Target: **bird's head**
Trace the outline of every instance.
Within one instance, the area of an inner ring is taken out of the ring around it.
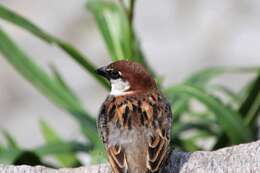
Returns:
[[[96,72],[110,81],[111,85],[111,90],[110,94],[116,96],[130,94],[135,94],[145,92],[143,93],[148,92],[156,88],[156,84],[154,80],[144,67],[140,64],[136,62],[123,60],[122,60],[111,63],[107,66],[102,67],[97,69]]]

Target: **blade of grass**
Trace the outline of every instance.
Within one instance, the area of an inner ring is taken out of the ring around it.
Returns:
[[[95,72],[97,68],[88,60],[90,59],[86,57],[74,47],[71,45],[61,40],[56,38],[54,41],[57,45],[61,48],[69,55],[79,64],[95,79],[104,87],[107,89],[111,88],[110,87],[107,81],[98,75],[97,76],[96,72]]]
[[[41,160],[34,152],[28,151],[24,150],[26,151],[22,151],[15,159],[12,164],[15,165],[26,165],[35,166],[39,165],[46,166],[51,166],[49,165],[45,165],[45,164],[41,162]]]
[[[155,73],[149,65],[143,55],[139,41],[135,33],[132,25],[135,1],[131,0],[129,9],[119,4],[114,2],[110,2],[102,0],[89,0],[87,3],[87,7],[95,18],[98,27],[102,35],[104,41],[107,47],[107,49],[113,61],[124,59],[133,60],[143,64],[154,77],[156,77]]]
[[[174,121],[178,121],[180,117],[180,115],[189,109],[189,97],[188,97],[185,95],[178,95],[171,93],[167,93],[169,92],[165,93],[169,101],[170,101],[172,110],[174,117],[173,116]]]
[[[257,134],[256,129],[255,131],[257,125],[255,120],[259,115],[260,108],[259,104],[259,74],[258,77],[255,79],[249,82],[246,86],[246,88],[243,88],[243,92],[242,97],[245,97],[244,101],[243,101],[238,110],[244,120],[246,124],[250,129],[253,135],[254,139],[258,139]],[[214,147],[213,149],[216,149],[221,148],[225,146],[227,146],[227,142],[228,138],[226,135],[227,134],[222,133],[218,138],[217,142]],[[246,95],[246,96],[243,95],[247,94]]]
[[[260,68],[256,66],[257,67],[212,67],[200,70],[194,73],[186,79],[183,83],[186,84],[199,87],[202,89],[207,89],[208,87],[208,82],[214,78],[226,73],[253,73],[258,72]],[[171,95],[170,94],[166,92],[167,97],[171,102],[173,104],[174,110],[176,113],[176,117],[174,118],[178,118],[180,114],[181,114],[187,109],[189,102],[189,98],[185,96],[180,96],[182,95],[178,94],[178,98],[175,93],[170,93]],[[232,93],[225,90],[226,94],[229,94],[230,97]]]
[[[72,96],[74,100],[78,100],[79,103],[79,101],[76,95],[75,94],[64,80],[63,78],[57,69],[54,65],[50,65],[50,69],[52,70],[54,78],[57,82],[57,83],[63,87],[64,89],[65,90],[66,90],[69,95],[70,93],[71,98]]]
[[[183,96],[182,99],[178,99],[172,103],[173,111],[172,109],[174,116],[175,114],[175,118],[173,119],[178,119],[180,115],[184,112],[188,110],[188,105],[189,107],[188,102],[189,98],[185,96]]]
[[[205,88],[205,85],[212,79],[224,73],[227,70],[223,67],[211,67],[206,69],[198,70],[198,71],[194,73],[186,79],[185,79],[183,83],[186,84],[191,85],[198,86],[202,88]],[[187,97],[187,95],[180,95],[179,93],[165,92],[165,95],[166,93],[168,99],[171,101],[173,109],[173,112],[175,112],[175,118],[178,119],[181,114],[188,109],[189,105],[190,97]]]
[[[247,123],[249,123],[250,119],[255,119],[252,117],[257,116],[256,108],[259,107],[260,107],[259,97],[260,91],[260,72],[252,84],[248,92],[247,96],[241,105],[239,109],[240,114],[246,119]]]
[[[128,20],[130,24],[131,25],[132,25],[134,17],[135,2],[137,1],[133,0],[128,0],[125,2],[124,0],[120,0],[118,1],[122,4],[121,5],[125,10],[125,12],[128,18]]]
[[[202,149],[198,146],[197,145],[194,140],[190,139],[181,139],[182,141],[181,142],[183,146],[186,151],[197,151]]]
[[[80,122],[81,128],[84,134],[88,137],[91,142],[97,143],[98,137],[96,130],[95,119],[90,116],[85,110],[81,104],[76,100],[60,85],[55,81],[54,81],[38,66],[23,52],[18,48],[15,44],[0,28],[0,51],[4,56],[9,63],[14,66],[16,70],[28,80],[41,92],[45,95],[56,104],[70,113]]]
[[[225,73],[254,73],[260,70],[260,67],[256,66],[254,67],[212,67],[200,70],[196,72],[189,77],[185,80],[185,83],[190,84],[197,84],[201,85],[206,83],[215,77],[216,77]]]
[[[71,45],[49,34],[28,20],[22,16],[15,13],[2,5],[0,5],[0,18],[1,18],[9,22],[22,28],[31,33],[35,36],[50,44],[55,44],[68,54],[74,60],[80,65],[89,73],[103,86],[108,89],[109,87],[107,82],[103,79],[96,75],[95,72],[96,67],[88,60],[90,59],[86,57],[79,51]]]
[[[211,121],[201,121],[199,122],[195,122],[179,123],[175,123],[172,130],[172,135],[173,133],[172,137],[174,138],[180,135],[180,133],[185,132],[183,131],[194,130],[199,130],[204,131],[211,135],[216,136],[217,134],[218,133],[211,128],[212,124],[215,124],[215,122]]]
[[[215,84],[217,85],[211,85],[207,86],[207,89],[209,93],[211,93],[216,92],[216,91],[221,93],[226,96],[226,99],[227,97],[229,103],[233,103],[233,104],[235,103],[236,105],[240,104],[242,98],[241,98],[239,94],[235,93],[234,91],[229,88],[225,86],[219,85]]]
[[[206,83],[211,79],[212,79],[212,78],[224,73],[225,72],[225,68],[223,67],[211,67],[213,68],[208,68],[200,70],[194,73],[189,77],[186,79],[184,83],[189,84],[198,84],[202,85]]]
[[[43,135],[46,142],[46,143],[50,143],[57,142],[64,143],[63,141],[58,135],[45,121],[41,120],[40,123],[40,125],[41,131]],[[61,165],[61,166],[68,167],[74,166],[79,164],[79,160],[77,158],[75,154],[73,154],[70,150],[66,150],[68,151],[63,153],[57,154],[53,154],[57,159]]]
[[[259,115],[260,111],[260,92],[258,92],[257,97],[256,95],[255,101],[251,106],[250,110],[247,114],[245,118],[245,120],[246,124],[250,127],[251,126],[255,123],[256,125],[256,120]]]
[[[13,136],[7,131],[6,130],[2,130],[2,133],[7,143],[8,148],[14,148],[19,149],[19,147]]]
[[[13,163],[16,159],[22,152],[21,150],[14,148],[4,148],[6,149],[2,149],[0,152],[0,163],[2,164],[9,165],[13,164]]]
[[[99,0],[89,0],[87,4],[87,7],[96,19],[97,25],[101,33],[106,44],[108,50],[113,61],[119,60],[122,59],[127,59],[131,60],[134,59],[131,44],[132,46],[132,39],[131,35],[130,28],[127,17],[124,12],[123,10],[117,3]]]
[[[59,39],[46,32],[22,16],[15,13],[2,5],[0,5],[0,18],[1,18],[18,26],[28,31],[37,37],[38,37],[44,41],[51,44],[55,44],[68,54],[74,60],[78,63],[97,80],[103,86],[109,90],[109,86],[106,80],[105,80],[96,74],[95,71],[96,67],[89,60],[89,58],[85,57],[83,54],[70,44]],[[132,59],[142,63],[151,71],[153,71],[148,66],[146,62],[136,41],[135,40],[133,44],[134,55],[132,56],[130,55],[130,51],[128,43],[129,43],[129,39],[132,39],[132,36],[127,35],[129,28],[125,26],[125,20],[121,18],[123,16],[119,16],[120,18],[120,21],[123,25],[126,31],[123,32],[125,37],[124,40],[119,40],[122,42],[125,52],[127,52],[127,57],[134,58]],[[107,42],[111,42],[107,36],[104,38],[108,38]],[[123,57],[118,57],[114,59],[114,60],[118,60],[117,58],[125,58]],[[103,30],[107,30],[104,26]],[[107,31],[102,31],[102,33],[106,32]],[[111,51],[114,48],[110,48]],[[114,54],[112,57],[116,57]]]
[[[179,85],[167,89],[166,92],[171,93],[182,94],[186,94],[196,99],[206,106],[208,109],[214,113],[219,124],[223,129],[228,136],[232,144],[238,144],[242,142],[246,142],[250,140],[252,137],[249,130],[245,125],[240,116],[238,113],[228,108],[220,102],[213,97],[208,95],[195,87],[190,86],[186,85]]]
[[[239,111],[243,117],[245,122],[250,128],[255,140],[256,140],[259,138],[258,133],[259,126],[257,122],[257,118],[259,118],[260,114],[260,75],[260,71],[254,81],[255,82],[248,82],[251,84],[249,89],[246,98],[239,108]]]
[[[62,154],[70,152],[76,153],[74,152],[89,152],[93,149],[93,145],[89,144],[84,144],[77,142],[73,141],[65,142],[67,141],[60,142],[56,142],[50,142],[38,147],[33,150],[35,153],[41,157],[47,156],[50,155]]]

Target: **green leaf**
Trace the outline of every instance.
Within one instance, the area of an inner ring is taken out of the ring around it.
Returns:
[[[155,75],[154,71],[151,69],[143,55],[139,41],[135,33],[132,25],[135,1],[131,0],[129,3],[129,7],[125,7],[124,3],[121,3],[121,6],[116,2],[100,0],[89,0],[87,3],[87,7],[95,18],[98,27],[102,35],[104,41],[106,45],[108,51],[113,61],[121,60],[124,59],[133,60],[143,64],[149,71],[154,77]]]
[[[177,85],[179,86],[172,87],[166,90],[167,93],[185,94],[196,99],[206,106],[207,108],[215,114],[217,120],[219,125],[223,128],[224,131],[228,136],[232,144],[237,144],[248,141],[253,138],[252,137],[249,130],[244,123],[238,113],[228,108],[216,99],[214,97],[210,96],[203,92],[199,89],[198,88],[186,85]]]
[[[109,87],[107,82],[96,74],[95,73],[96,67],[87,59],[90,59],[86,57],[79,51],[71,45],[49,34],[28,20],[22,16],[15,13],[2,5],[0,5],[0,18],[1,18],[18,26],[28,31],[34,35],[35,36],[50,44],[55,44],[67,53],[74,60],[80,65],[96,79],[103,86],[108,89]]]
[[[26,165],[35,166],[39,165],[46,166],[50,166],[48,165],[44,165],[46,164],[42,163],[40,157],[38,155],[31,151],[23,151],[17,156],[18,157],[14,160],[13,165]]]
[[[257,117],[259,116],[260,108],[260,73],[259,73],[256,79],[255,79],[248,92],[248,94],[247,96],[241,105],[239,109],[240,114],[244,117],[246,124],[248,124],[250,128],[251,127],[253,122],[255,122]]]
[[[200,147],[198,147],[194,140],[190,139],[181,139],[181,144],[186,151],[196,151],[201,150]]]
[[[250,81],[242,91],[240,91],[244,94],[240,94],[245,98],[238,111],[244,119],[245,124],[250,128],[253,135],[254,139],[257,139],[258,137],[256,127],[257,122],[255,120],[259,115],[260,108],[259,103],[259,78],[259,73],[258,76],[255,80]],[[221,148],[227,145],[227,140],[228,138],[226,134],[221,134],[218,138],[218,140],[213,149],[216,149]],[[244,96],[246,93],[246,97]]]
[[[216,91],[221,93],[226,96],[226,99],[227,97],[229,103],[233,103],[233,104],[235,103],[236,105],[240,103],[242,98],[241,98],[239,94],[235,93],[234,91],[229,88],[225,86],[219,85],[210,85],[206,87],[208,88],[207,89],[209,93],[211,93],[216,92]]]
[[[173,135],[173,139],[175,138],[185,131],[192,130],[199,130],[204,131],[211,135],[216,136],[217,134],[217,132],[211,127],[216,124],[215,123],[214,121],[205,121],[201,120],[200,122],[192,122],[182,123],[178,122],[173,125],[172,133]]]
[[[79,101],[77,102],[80,102],[76,95],[75,94],[68,85],[63,78],[57,69],[54,65],[50,65],[50,67],[53,73],[54,78],[57,82],[59,86],[60,85],[62,86],[64,90],[66,90],[67,93],[70,94],[71,97],[74,97],[72,98]]]
[[[96,143],[99,138],[97,134],[96,127],[95,119],[91,117],[89,113],[87,113],[79,101],[77,100],[68,93],[61,84],[55,81],[44,71],[37,65],[20,49],[15,44],[0,28],[0,51],[4,56],[9,63],[14,66],[16,70],[28,80],[41,92],[56,104],[62,108],[66,110],[73,115],[76,120],[80,123],[82,131],[88,138],[91,142]]]
[[[255,80],[253,80],[248,83],[245,88],[241,91],[243,93],[238,97],[245,97],[242,102],[238,110],[240,114],[243,118],[245,123],[251,130],[251,132],[255,140],[258,139],[257,124],[256,118],[259,117],[260,107],[260,93],[259,89],[260,85],[260,77],[259,73]],[[220,134],[217,141],[213,149],[216,149],[221,148],[226,146],[228,138],[226,134]]]
[[[174,118],[173,116],[174,121],[178,121],[180,117],[180,115],[189,109],[189,97],[188,97],[185,95],[177,95],[173,93],[169,93],[167,92],[165,93],[167,97],[171,104],[172,112],[174,116]]]
[[[208,68],[200,70],[196,72],[191,75],[186,79],[185,79],[183,83],[189,85],[199,86],[201,88],[205,88],[207,83],[213,78],[224,73],[226,70],[226,68],[222,67],[210,67],[212,68]],[[165,92],[165,95],[166,93],[168,99],[171,101],[173,109],[173,112],[175,116],[174,119],[178,119],[180,115],[186,111],[188,108],[189,110],[189,105],[190,97],[184,94],[169,92]]]
[[[8,149],[1,150],[0,153],[0,164],[9,165],[24,165],[24,164],[33,166],[40,165],[44,165],[41,161],[39,157],[33,152],[29,151],[23,151],[16,148],[6,148]]]
[[[225,68],[223,67],[211,67],[213,68],[208,68],[200,70],[194,73],[189,77],[185,80],[185,83],[190,84],[198,84],[202,85],[204,84],[214,77],[218,76],[219,75],[224,73],[225,72]]]
[[[253,137],[256,139],[258,138],[257,126],[257,122],[256,120],[259,115],[260,110],[259,85],[259,75],[258,73],[258,77],[252,81],[250,81],[242,91],[243,94],[241,95],[240,93],[240,97],[246,97],[245,98],[238,109],[239,113],[240,113],[241,117],[243,117],[245,123],[250,129]],[[221,148],[227,146],[228,140],[228,138],[226,134],[222,133],[223,134],[219,135],[217,142],[215,145],[213,149],[216,149]]]
[[[187,84],[191,84],[202,85],[208,82],[215,77],[216,77],[225,73],[254,73],[260,70],[260,67],[256,67],[258,66],[254,67],[212,67],[200,70],[196,72],[186,79],[185,82]]]
[[[2,133],[6,140],[8,148],[14,148],[19,149],[18,145],[14,138],[8,131],[4,130],[2,130]]]
[[[96,148],[90,152],[91,159],[91,163],[94,164],[106,163],[107,161],[106,152],[104,148],[105,147],[99,147],[97,148]]]
[[[2,149],[0,152],[0,163],[2,164],[9,165],[13,164],[16,159],[22,152],[22,151],[16,148],[5,148],[7,149]]]
[[[183,83],[189,85],[200,87],[202,89],[210,89],[210,85],[209,87],[208,84],[211,80],[220,75],[222,75],[226,73],[254,73],[258,71],[259,71],[260,67],[212,67],[204,69],[203,69],[196,72],[191,75],[186,79],[185,79]],[[175,118],[178,119],[179,115],[183,113],[188,109],[189,103],[189,97],[178,94],[166,92],[167,97],[171,102],[173,106],[174,107],[173,112],[175,112]],[[226,88],[221,87],[223,88],[218,88],[223,92],[234,99],[235,95],[234,93]]]
[[[90,144],[84,144],[74,141],[67,142],[63,141],[62,142],[58,141],[53,141],[55,142],[49,142],[43,145],[38,147],[33,150],[38,155],[41,157],[47,156],[50,155],[65,154],[63,153],[74,152],[72,153],[79,152],[90,152],[93,148],[94,146]]]
[[[90,59],[86,57],[74,47],[71,45],[65,42],[58,39],[56,39],[53,41],[69,55],[89,73],[95,79],[103,86],[107,89],[111,88],[110,87],[107,81],[103,78],[96,74],[96,72],[95,72],[97,68],[88,60]]]
[[[106,45],[111,57],[114,61],[122,59],[128,59],[130,60],[134,58],[133,54],[132,43],[133,39],[132,38],[130,27],[127,16],[126,15],[123,10],[117,3],[99,0],[89,0],[87,4],[88,9],[89,9],[95,18],[99,29],[101,33],[106,44]]]
[[[63,143],[63,141],[54,130],[55,129],[50,128],[46,122],[44,121],[40,121],[40,125],[42,133],[46,142],[48,143],[52,143],[57,142]],[[69,150],[66,152],[58,154],[54,154],[54,155],[60,163],[62,167],[63,166],[68,167],[78,165],[79,163],[79,162],[77,158],[71,151],[72,150]],[[71,148],[66,148],[69,149]]]

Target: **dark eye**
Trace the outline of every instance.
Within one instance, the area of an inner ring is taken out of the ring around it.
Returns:
[[[111,79],[117,79],[121,77],[120,72],[114,70],[110,72],[110,75]]]

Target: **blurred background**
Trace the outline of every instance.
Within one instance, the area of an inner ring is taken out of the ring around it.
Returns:
[[[204,68],[221,66],[228,67],[235,67],[260,66],[260,24],[259,20],[260,14],[260,2],[251,0],[225,0],[211,1],[199,0],[195,1],[189,0],[167,0],[163,1],[137,0],[135,5],[134,24],[135,32],[139,39],[144,54],[149,65],[160,78],[164,87],[175,85],[180,83],[192,73]],[[23,148],[29,149],[44,144],[44,139],[39,127],[39,120],[43,119],[52,127],[66,140],[85,141],[78,124],[72,116],[68,116],[67,112],[55,105],[39,92],[14,69],[0,53],[0,128],[8,131]],[[64,1],[60,0],[28,0],[24,1],[12,0],[1,0],[0,4],[26,18],[47,32],[71,44],[87,56],[89,60],[97,66],[105,65],[111,62],[111,56],[107,50],[93,16],[87,8],[85,0]],[[50,65],[55,65],[65,80],[79,97],[84,107],[91,115],[96,116],[102,102],[109,92],[98,83],[65,53],[60,49],[43,41],[18,27],[0,19],[0,26],[19,46],[23,50],[32,57],[34,61],[44,69],[49,69]],[[226,74],[214,80],[216,82],[238,91],[247,82],[255,77],[255,73],[236,74]],[[6,143],[2,134],[0,138],[0,143]]]

